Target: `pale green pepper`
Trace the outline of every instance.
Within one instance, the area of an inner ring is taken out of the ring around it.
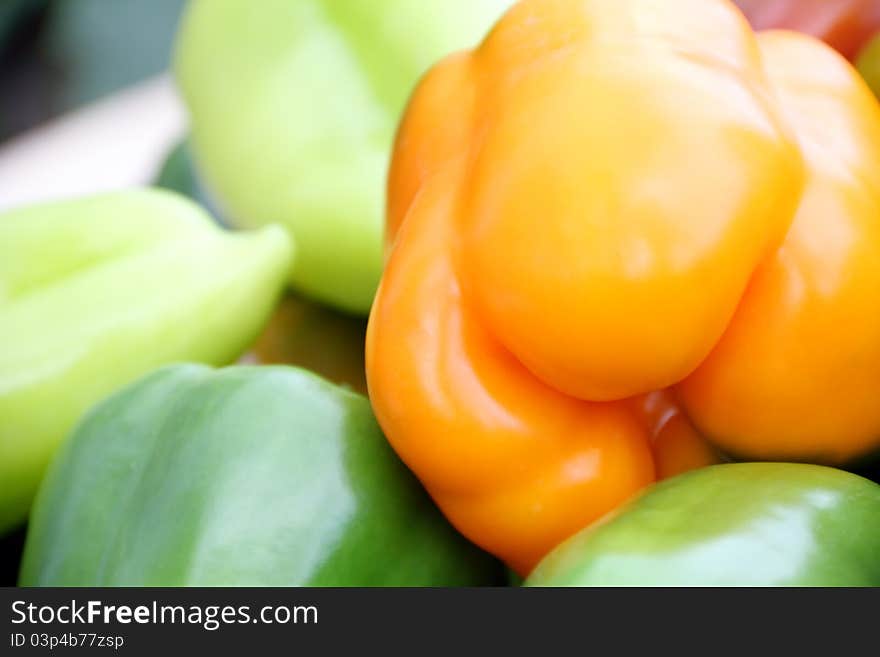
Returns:
[[[440,57],[475,43],[513,1],[509,0],[306,0],[194,0],[184,18],[177,45],[175,72],[190,114],[193,153],[202,178],[225,219],[238,226],[253,227],[278,221],[294,234],[299,252],[291,273],[292,284],[303,293],[348,311],[365,314],[369,309],[381,272],[385,176],[394,132],[405,103],[419,76]]]
[[[171,193],[145,190],[113,193],[91,198],[33,206],[0,214],[0,501],[0,533],[22,522],[52,453],[84,411],[106,395],[162,364],[187,360],[219,365],[234,361],[260,331],[282,289],[291,256],[291,243],[284,230],[274,225],[252,233],[231,233],[220,228],[196,205]]]

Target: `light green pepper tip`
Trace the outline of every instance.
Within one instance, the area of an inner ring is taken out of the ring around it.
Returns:
[[[184,360],[220,365],[234,361],[258,334],[281,292],[292,255],[292,245],[286,231],[275,225],[250,233],[233,233],[218,227],[197,205],[173,193],[155,190],[131,190],[82,199],[29,206],[0,214],[0,487],[0,533],[24,521],[33,496],[52,454],[81,415],[93,404],[126,383],[163,364]]]

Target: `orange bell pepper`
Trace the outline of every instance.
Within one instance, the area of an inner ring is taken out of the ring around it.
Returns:
[[[399,129],[388,184],[388,261],[369,321],[366,356],[368,386],[376,414],[390,442],[462,533],[524,574],[558,542],[594,521],[658,477],[719,460],[700,434],[741,456],[838,460],[880,446],[880,221],[880,107],[851,67],[828,47],[805,35],[770,33],[757,37],[729,0],[523,0],[505,15],[478,49],[442,60],[419,84]]]
[[[799,137],[808,175],[801,201],[783,244],[767,257],[755,273],[727,329],[710,356],[676,388],[692,421],[726,451],[755,460],[795,460],[838,466],[874,452],[880,447],[880,202],[880,104],[854,69],[834,52],[810,38],[791,33],[767,32],[758,37],[769,77],[792,131]]]
[[[723,462],[726,458],[699,433],[689,419],[682,411],[671,388],[636,397],[632,399],[636,416],[640,418],[649,438],[655,465],[655,473],[658,480],[669,478],[694,469]]]
[[[880,3],[876,0],[734,0],[757,30],[774,29],[788,29],[803,32],[821,39],[836,49],[853,62],[863,47],[880,29]]]

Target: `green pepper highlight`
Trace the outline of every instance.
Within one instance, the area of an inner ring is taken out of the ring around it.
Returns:
[[[366,398],[300,369],[284,366],[238,366],[217,370],[195,365],[178,365],[158,370],[96,407],[67,441],[42,486],[30,523],[20,581],[21,585],[78,586],[298,586],[411,586],[476,585],[496,582],[500,572],[496,562],[462,538],[450,526],[385,441]]]
[[[525,584],[532,586],[880,586],[880,486],[858,476],[832,468],[802,464],[776,463],[742,463],[711,466],[657,484],[625,507],[562,543],[540,562]]]

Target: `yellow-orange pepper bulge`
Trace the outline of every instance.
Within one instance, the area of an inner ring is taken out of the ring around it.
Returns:
[[[844,58],[810,37],[782,32],[757,36],[728,0],[524,0],[505,15],[478,49],[441,61],[418,86],[400,126],[388,185],[389,258],[367,331],[367,374],[372,403],[386,435],[453,523],[467,536],[524,574],[559,541],[595,520],[655,479],[719,460],[700,434],[739,456],[838,461],[868,452],[880,445],[880,106]]]
[[[843,464],[880,447],[880,105],[852,67],[840,56],[812,39],[782,32],[766,32],[758,37],[769,77],[790,126],[799,139],[807,171],[806,186],[784,243],[763,262],[753,277],[728,328],[710,356],[677,388],[690,416],[717,444],[734,454],[756,459],[809,461],[822,464]]]

